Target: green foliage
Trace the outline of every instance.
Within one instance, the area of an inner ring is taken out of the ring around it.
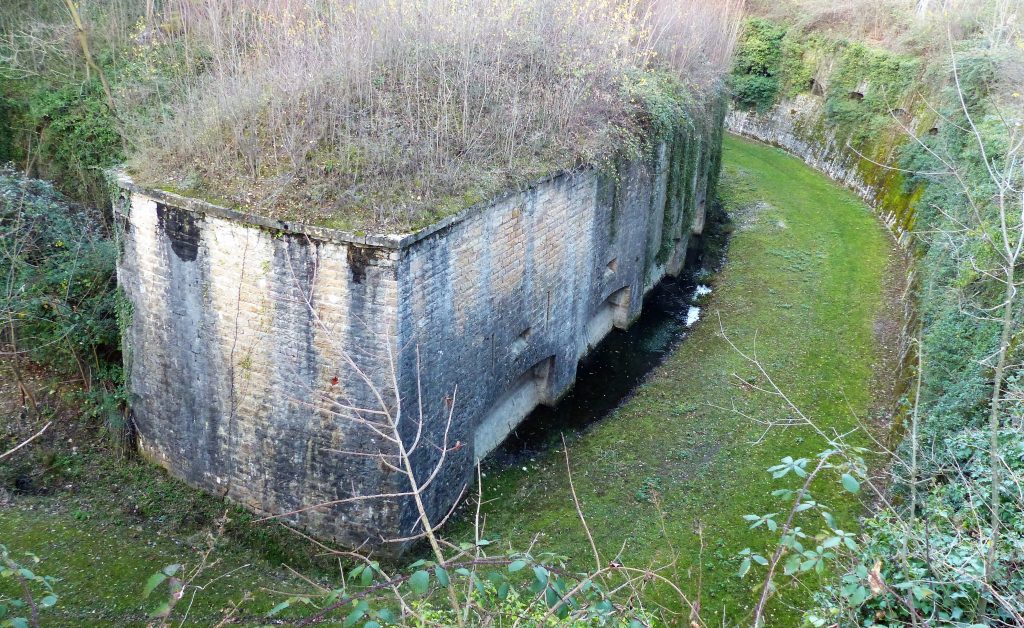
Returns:
[[[407,566],[403,574],[388,574],[377,561],[368,561],[344,572],[339,588],[286,598],[267,614],[274,618],[290,608],[297,608],[300,615],[315,613],[319,617],[336,620],[344,626],[399,625],[424,626],[456,625],[460,623],[449,595],[454,595],[468,618],[468,626],[524,621],[533,626],[607,626],[636,627],[651,625],[651,617],[647,612],[614,600],[615,589],[627,589],[622,578],[614,573],[601,575],[571,572],[566,564],[566,558],[548,553],[535,555],[512,552],[505,555],[468,555],[462,560],[451,560],[444,566],[422,558]],[[161,571],[151,575],[147,591],[160,585],[165,579]],[[463,553],[475,551],[474,544],[463,543],[460,548]],[[492,544],[482,538],[475,546],[483,548]]]
[[[115,314],[115,246],[102,227],[95,213],[69,203],[47,183],[23,177],[11,170],[0,169],[0,276],[4,281],[0,302],[5,337],[35,361],[47,365],[60,374],[76,375],[85,379],[86,389],[95,380],[105,380],[117,383],[119,379],[119,337]]]
[[[109,206],[109,194],[103,170],[123,161],[122,141],[113,115],[106,104],[101,86],[97,79],[80,84],[48,85],[36,85],[27,98],[27,109],[21,123],[26,130],[34,130],[35,163],[39,177],[55,181],[60,188],[76,200],[99,207]]]
[[[7,94],[7,84],[0,76],[0,164],[15,160],[21,155],[14,135],[15,120],[19,112],[18,102]]]
[[[934,484],[921,503],[921,517],[910,521],[887,510],[865,521],[862,545],[847,552],[844,558],[848,566],[840,578],[818,595],[819,607],[807,614],[807,623],[817,626],[842,618],[858,625],[901,625],[911,623],[910,604],[921,617],[930,617],[940,624],[967,625],[981,620],[976,611],[981,598],[987,598],[991,621],[1016,625],[1005,605],[999,603],[982,582],[987,544],[979,540],[989,537],[987,496],[991,488],[987,432],[981,428],[958,432],[945,446],[946,462],[932,473],[935,478],[956,478],[955,482]],[[1020,514],[1019,483],[1024,476],[1024,433],[1006,428],[999,433],[1007,468],[1001,485],[1003,526],[997,550],[995,593],[1018,608],[1024,607],[1024,575],[1018,567],[1024,547],[1024,519]]]
[[[814,499],[812,493],[801,485],[800,489],[792,488],[777,489],[771,493],[782,505],[783,510],[764,514],[747,514],[743,516],[752,530],[763,527],[778,538],[775,547],[768,547],[771,560],[747,547],[739,553],[740,563],[738,575],[741,579],[748,574],[754,564],[769,567],[764,586],[774,590],[778,588],[780,573],[775,567],[782,564],[781,576],[796,579],[800,574],[811,573],[822,574],[836,559],[841,548],[851,551],[859,549],[854,534],[839,528],[829,506]],[[867,450],[843,446],[837,449],[828,449],[817,455],[812,466],[811,459],[786,456],[777,464],[767,469],[774,479],[786,478],[791,472],[797,479],[811,481],[816,475],[838,477],[839,483],[847,493],[859,493],[861,480],[866,478],[867,468],[862,456]]]
[[[56,605],[58,598],[54,591],[55,579],[51,576],[42,576],[35,573],[25,564],[17,562],[5,545],[0,544],[0,581],[12,580],[18,583],[13,589],[19,591],[20,597],[6,595],[0,588],[0,626],[15,628],[28,628],[30,622],[35,625],[39,622],[33,616]],[[41,561],[37,556],[29,553],[28,558],[33,567]]]
[[[761,18],[746,20],[736,51],[736,57],[732,74],[732,84],[735,102],[742,107],[765,111],[773,105],[781,89],[783,50],[782,42],[786,34],[785,27]]]
[[[839,139],[849,140],[854,146],[862,146],[887,135],[887,131],[894,126],[893,113],[910,106],[908,102],[917,87],[920,74],[920,63],[913,58],[866,46],[858,42],[837,47],[834,71],[830,74],[825,106],[826,117],[831,129]]]

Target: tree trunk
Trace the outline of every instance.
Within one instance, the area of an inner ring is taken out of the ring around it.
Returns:
[[[1001,458],[999,450],[999,437],[1002,388],[1013,324],[1013,308],[1016,296],[1015,273],[1014,263],[1007,266],[1005,273],[1005,297],[1001,322],[1002,329],[995,368],[989,420],[990,440],[989,444],[991,484],[990,506],[991,512],[990,519],[991,533],[990,544],[986,558],[984,578],[986,585],[991,585],[995,577],[995,567],[1000,528],[1000,510]],[[979,617],[985,619],[987,602],[982,597],[979,603]]]

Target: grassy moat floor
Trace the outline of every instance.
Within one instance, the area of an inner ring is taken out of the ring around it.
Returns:
[[[695,330],[620,408],[581,435],[567,437],[576,491],[604,561],[617,557],[634,566],[677,564],[668,571],[692,599],[700,598],[702,619],[709,625],[748,625],[763,568],[739,579],[737,553],[747,546],[770,555],[770,535],[750,528],[742,515],[783,511],[785,506],[769,494],[775,489],[794,486],[793,475],[775,481],[765,470],[787,455],[812,457],[824,449],[823,440],[806,427],[773,430],[761,440],[765,426],[734,411],[733,407],[758,420],[786,418],[787,412],[779,400],[738,385],[737,376],[755,382],[754,369],[722,338],[721,329],[744,352],[753,349],[772,377],[803,411],[827,430],[849,431],[878,420],[871,416],[887,393],[874,372],[891,368],[892,320],[887,321],[884,288],[900,259],[892,241],[861,200],[780,150],[728,136],[725,145],[722,197],[735,226],[725,267],[715,279],[713,296]],[[551,451],[526,466],[488,474],[484,484],[486,531],[521,548],[539,534],[537,546],[592,565],[592,553],[570,494],[563,451]],[[863,505],[831,476],[811,486],[815,499],[830,506],[844,528],[854,530]],[[797,626],[800,614],[791,607],[808,602],[812,582],[788,583],[770,611],[768,626]],[[862,430],[850,440],[868,445],[868,435]]]
[[[760,420],[786,416],[778,401],[737,386],[734,374],[753,380],[753,369],[720,337],[719,322],[737,346],[750,350],[756,334],[758,356],[793,400],[824,427],[845,431],[870,422],[887,392],[883,373],[891,369],[891,329],[884,289],[899,257],[887,235],[862,202],[782,151],[730,137],[726,139],[722,194],[735,226],[726,268],[714,278],[714,293],[694,331],[620,409],[582,434],[568,436],[576,489],[602,555],[640,566],[677,560],[667,574],[702,604],[702,619],[709,625],[744,624],[761,570],[739,580],[737,552],[747,546],[766,552],[769,535],[749,528],[742,515],[782,510],[770,492],[792,483],[773,479],[765,470],[784,456],[814,456],[823,442],[804,428],[772,432],[756,444],[763,427],[733,411],[733,406]],[[18,559],[31,551],[41,558],[34,571],[57,577],[58,605],[44,613],[45,626],[142,625],[158,600],[141,598],[147,576],[172,562],[194,566],[225,506],[217,499],[185,487],[143,461],[119,461],[92,423],[75,416],[73,406],[55,404],[55,428],[34,444],[32,455],[0,463],[0,540]],[[211,557],[216,561],[197,581],[213,583],[194,599],[187,625],[213,625],[246,591],[255,594],[235,620],[244,625],[263,623],[263,615],[284,596],[272,592],[309,589],[287,566],[326,582],[338,574],[331,562],[313,557],[319,550],[276,524],[258,523],[238,509],[227,509],[232,519]],[[485,483],[486,535],[523,548],[539,534],[536,550],[567,554],[584,570],[593,562],[568,489],[563,452],[553,449],[523,467],[488,473]],[[814,485],[815,499],[830,504],[843,526],[853,530],[863,505],[829,476]],[[789,606],[806,602],[812,582],[784,587],[767,625],[796,626],[798,613]],[[3,385],[0,422],[13,425],[15,392],[9,381]]]

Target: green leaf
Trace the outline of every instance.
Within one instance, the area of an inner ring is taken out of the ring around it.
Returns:
[[[740,578],[744,577],[749,570],[751,566],[751,561],[749,557],[743,559],[740,566],[738,574]]]
[[[10,620],[10,626],[13,628],[29,628],[29,624],[26,618],[22,617],[18,617]]]
[[[364,616],[368,608],[366,601],[360,601],[355,608],[345,619],[343,625],[346,628],[353,626]]]
[[[41,599],[39,603],[40,607],[44,608],[48,608],[54,606],[57,602],[58,599],[57,596],[51,594],[46,596]]]
[[[426,592],[429,585],[429,578],[430,580],[429,572],[423,570],[419,570],[412,575],[409,580],[409,584],[414,592],[421,595]]]
[[[508,565],[508,572],[513,573],[521,570],[527,566],[527,562],[523,560],[517,560]]]
[[[504,601],[508,597],[510,586],[507,582],[503,583],[498,587],[497,594],[500,600]]]
[[[448,573],[442,566],[437,566],[434,571],[437,579],[440,585],[444,587],[448,587],[450,582]]]
[[[834,530],[836,527],[836,522],[834,516],[829,512],[823,510],[822,515],[826,522],[828,526]]]
[[[546,585],[548,578],[548,571],[542,566],[539,565],[534,567],[534,573],[537,580],[541,585]]]
[[[381,626],[378,622],[374,621],[367,621],[369,622],[365,623],[363,628],[381,628]]]
[[[370,567],[365,568],[360,575],[360,579],[361,583],[364,587],[368,586],[372,583],[374,576],[374,570]]]
[[[847,491],[851,493],[855,493],[859,492],[860,488],[860,484],[853,476],[848,473],[843,474],[841,479],[842,485]]]
[[[553,608],[560,603],[561,599],[559,595],[552,589],[548,588],[545,593],[545,599],[546,603],[549,608]]]
[[[287,608],[291,605],[290,601],[285,601],[278,604],[271,609],[267,614],[269,616],[273,616],[279,613]]]
[[[391,623],[395,623],[395,617],[391,610],[385,608],[378,611],[376,613],[377,618],[384,622]]]
[[[144,588],[143,594],[143,598],[148,598],[159,585],[166,580],[168,576],[162,572],[156,572],[149,577]]]

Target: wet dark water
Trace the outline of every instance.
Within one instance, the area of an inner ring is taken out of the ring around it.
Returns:
[[[654,368],[661,364],[688,334],[687,317],[696,299],[695,291],[698,285],[709,283],[708,275],[719,268],[724,260],[725,231],[721,225],[714,225],[704,242],[695,242],[685,270],[677,277],[667,277],[646,295],[641,317],[627,330],[615,329],[579,363],[575,386],[553,407],[541,406],[534,410],[503,443],[488,456],[486,466],[492,469],[500,469],[520,464],[559,443],[563,432],[566,437],[581,432],[607,416],[628,399]]]

